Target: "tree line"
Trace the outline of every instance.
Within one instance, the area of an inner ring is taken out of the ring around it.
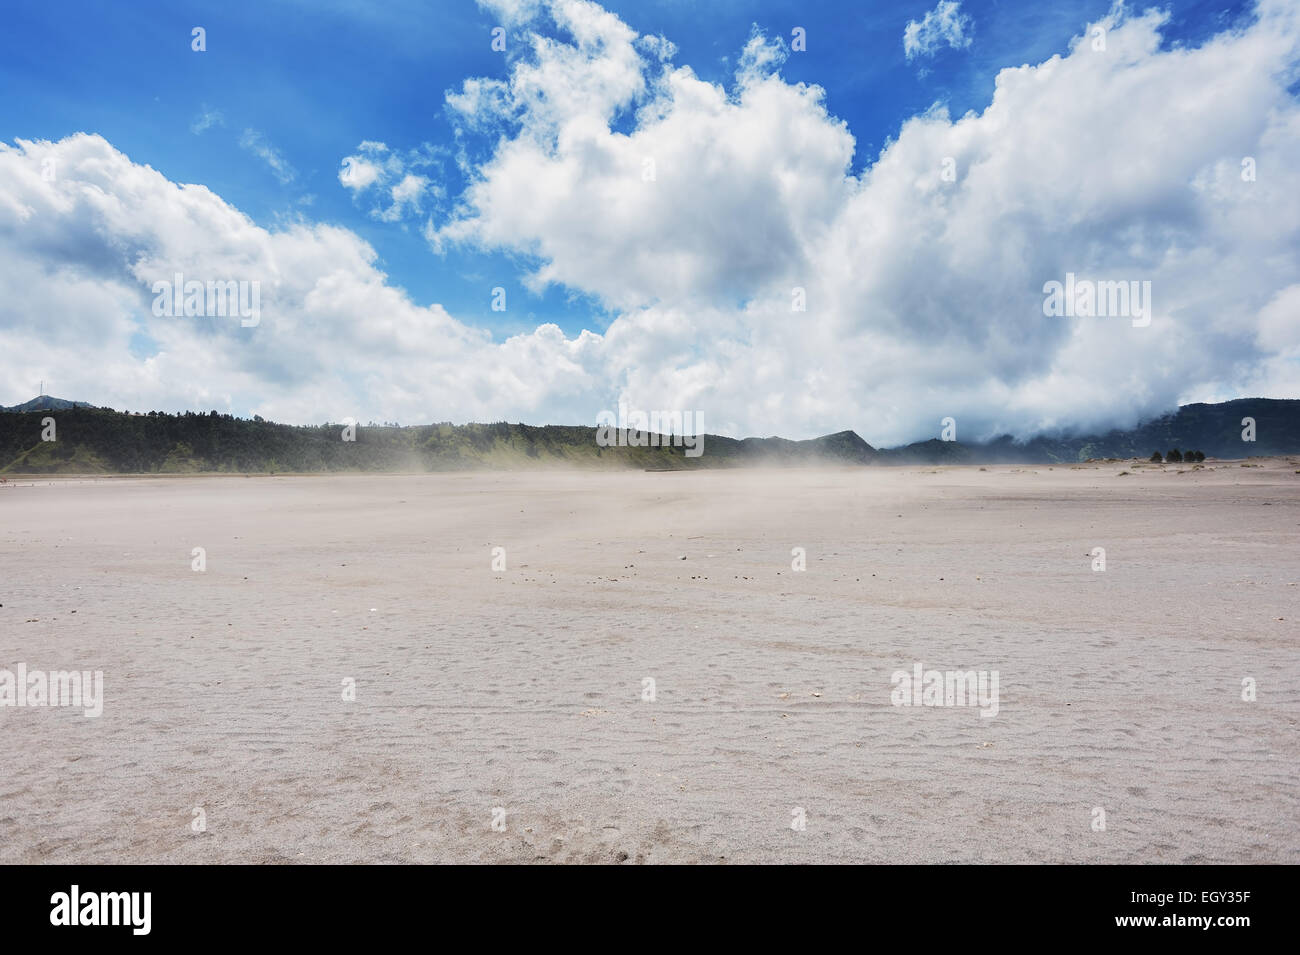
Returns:
[[[1153,463],[1184,463],[1201,462],[1205,460],[1206,456],[1202,451],[1198,450],[1182,452],[1176,447],[1166,453],[1163,458],[1159,451],[1154,451],[1149,461]]]

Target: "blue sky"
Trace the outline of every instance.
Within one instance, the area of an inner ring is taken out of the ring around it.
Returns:
[[[1099,403],[1064,381],[1067,334],[986,326],[958,301],[937,307],[918,291],[934,276],[899,291],[896,270],[925,268],[925,251],[873,251],[873,263],[899,255],[851,290],[827,245],[834,230],[906,229],[910,214],[874,166],[886,147],[929,167],[949,151],[988,175],[962,184],[971,222],[964,232],[938,224],[948,248],[932,268],[969,285],[985,282],[992,260],[959,277],[975,250],[1042,216],[1021,238],[1025,250],[1062,239],[1060,252],[1023,273],[988,280],[990,295],[1012,295],[1006,308],[1022,308],[1019,288],[1034,289],[1077,263],[1118,269],[1131,259],[1144,277],[1189,241],[1213,249],[1225,239],[1173,237],[1160,256],[1118,238],[1209,221],[1197,202],[1202,179],[1273,143],[1263,117],[1294,107],[1293,4],[1269,0],[1258,26],[1253,2],[1174,2],[1149,16],[1104,1],[923,0],[898,4],[676,1],[600,5],[619,20],[599,20],[603,46],[564,67],[585,95],[600,96],[602,70],[627,68],[614,57],[626,29],[637,35],[646,92],[616,101],[601,121],[606,162],[633,138],[669,153],[680,146],[635,110],[652,103],[688,118],[687,99],[658,85],[645,38],[663,36],[675,46],[669,65],[729,93],[736,122],[701,119],[733,164],[761,170],[769,163],[774,184],[824,179],[801,208],[762,223],[718,231],[722,251],[713,263],[696,251],[664,256],[623,276],[616,257],[583,267],[584,241],[595,258],[651,245],[670,252],[713,217],[742,217],[763,191],[721,198],[716,210],[691,208],[650,226],[596,226],[567,235],[564,206],[540,211],[534,221],[488,209],[491,198],[528,196],[499,164],[545,127],[582,129],[582,106],[556,121],[516,96],[509,110],[478,126],[446,102],[474,77],[518,85],[541,36],[571,51],[575,34],[548,0],[530,15],[510,12],[530,0],[471,3],[12,1],[0,39],[0,140],[68,144],[77,132],[99,136],[133,171],[149,166],[168,184],[200,184],[250,218],[262,235],[283,238],[295,224],[319,231],[334,225],[377,254],[372,268],[402,294],[401,308],[445,310],[453,331],[436,334],[512,345],[482,361],[483,381],[458,386],[463,403],[404,382],[376,398],[374,383],[382,373],[360,365],[323,372],[319,355],[290,368],[286,358],[257,352],[250,332],[220,382],[164,369],[185,350],[145,313],[130,318],[129,358],[100,389],[118,402],[206,402],[314,420],[307,403],[289,400],[316,368],[318,394],[352,391],[351,403],[382,419],[495,415],[528,421],[589,419],[620,395],[686,406],[717,402],[715,422],[738,433],[815,433],[853,427],[876,435],[927,436],[922,423],[955,402],[981,430],[1012,430],[1112,421],[1160,409],[1179,400],[1232,396],[1243,387],[1291,388],[1291,371],[1258,373],[1260,337],[1289,343],[1271,330],[1227,343],[1208,309],[1194,350],[1219,357],[1170,370],[1166,381],[1140,381],[1136,370],[1125,371],[1132,394]],[[1203,129],[1218,120],[1183,109],[1185,126],[1159,118],[1160,141],[1144,148],[1177,149],[1183,136],[1196,157],[1169,172],[1171,189],[1158,203],[1135,198],[1123,183],[1135,135],[1108,118],[1123,106],[1124,89],[1142,75],[1153,106],[1169,100],[1153,84],[1232,69],[1214,50],[1233,41],[1260,68],[1233,74],[1257,122],[1205,143]],[[830,387],[811,339],[823,335],[862,366],[869,358],[900,368],[890,338],[933,327],[981,373],[961,382],[935,370],[935,353],[909,350],[911,381],[920,382],[905,400]],[[789,45],[794,27],[806,30],[807,48],[762,67],[780,90],[818,86],[825,96],[795,95],[817,147],[746,125],[743,113],[759,119],[759,97],[743,103],[742,52],[760,34],[760,50]],[[813,274],[838,311],[808,341],[802,365],[755,314],[772,287]],[[990,109],[999,70],[1024,65],[1061,103],[1097,100],[1094,125],[1055,137],[1076,169],[1045,170],[1053,139],[1010,148],[1053,107],[1027,87],[1009,87],[1004,110]],[[200,261],[213,251],[180,227],[130,239],[105,235],[103,223],[76,240],[133,252],[122,264],[138,285],[141,249],[163,261]],[[992,168],[1019,161],[1018,177],[1045,177],[1037,205],[995,217]],[[387,157],[402,157],[399,175],[374,189],[350,189],[340,180],[341,163],[382,142]],[[1069,182],[1103,174],[1111,207],[1077,216],[1055,204],[1069,203]],[[960,22],[958,37],[944,36],[909,57],[903,38],[910,23]],[[1255,280],[1249,306],[1255,317],[1291,286],[1285,265]],[[1092,23],[1122,36],[1099,71],[1077,43]],[[19,382],[37,372],[70,381],[61,368],[11,360],[0,383],[28,398]],[[419,198],[382,218],[388,191],[407,172],[418,174]],[[527,156],[539,184],[551,173],[593,168],[577,153],[568,167]],[[491,50],[491,29],[504,23],[507,53]],[[51,274],[79,263],[60,257],[36,262]],[[736,397],[741,384],[772,376],[762,392]],[[928,192],[916,214],[948,216]],[[917,150],[941,133],[949,143],[935,157]],[[510,307],[491,310],[491,289],[505,287]],[[106,300],[118,301],[123,277],[103,281]],[[206,51],[191,50],[191,28],[205,29]],[[1290,370],[1295,361],[1285,346],[1268,353]],[[557,383],[561,372],[585,383],[585,393]],[[510,367],[508,387],[492,383],[493,368]],[[1294,234],[1280,236],[1271,252],[1285,257]],[[575,198],[602,187],[599,179],[576,184]],[[1183,54],[1198,50],[1206,65],[1198,74]],[[86,170],[103,164],[68,145]],[[663,355],[663,374],[635,363]],[[786,354],[779,360],[760,353],[760,341]],[[682,267],[660,287],[653,274]]]

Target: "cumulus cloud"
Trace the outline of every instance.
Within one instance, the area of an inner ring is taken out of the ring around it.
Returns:
[[[291,421],[490,419],[587,423],[621,396],[634,407],[701,409],[709,431],[804,436],[852,427],[877,444],[935,436],[942,416],[957,417],[961,437],[1129,423],[1188,399],[1241,394],[1300,396],[1300,333],[1295,320],[1300,271],[1300,108],[1288,89],[1300,75],[1300,18],[1294,4],[1264,0],[1253,23],[1192,48],[1161,49],[1162,12],[1108,14],[1106,50],[1094,51],[1084,31],[1061,56],[1001,71],[987,109],[953,118],[940,106],[908,120],[860,175],[853,172],[855,139],[816,86],[784,81],[779,47],[756,34],[727,86],[705,82],[605,10],[582,0],[556,0],[545,8],[513,4],[508,13],[549,25],[497,80],[471,80],[448,100],[454,116],[501,129],[448,219],[426,231],[434,246],[504,251],[530,263],[529,283],[592,295],[617,314],[604,333],[567,337],[552,324],[499,342],[435,306],[420,307],[388,283],[368,245],[346,229],[306,223],[264,230],[202,186],[176,184],[91,135],[0,149],[0,388],[20,399],[35,378],[70,381],[65,393],[124,406],[207,407],[254,394],[258,413]],[[171,273],[263,280],[263,323],[253,330],[222,320],[160,319],[149,314],[148,282]],[[1044,285],[1070,274],[1093,281],[1151,281],[1154,311],[1145,329],[1121,319],[1045,317]],[[406,154],[372,143],[360,145],[339,179],[357,194],[383,196],[380,213],[422,191]],[[57,159],[58,179],[41,177],[44,159]]]
[[[396,222],[408,216],[423,213],[425,198],[443,196],[444,189],[428,177],[411,171],[439,166],[437,150],[427,145],[404,153],[393,151],[383,142],[363,141],[358,147],[357,153],[342,159],[338,176],[340,183],[358,199],[364,195],[372,195],[377,200],[369,211],[370,216],[381,221]]]
[[[1296,393],[1296,368],[1270,362],[1255,332],[1264,305],[1297,278],[1298,171],[1283,157],[1296,146],[1298,108],[1286,87],[1296,76],[1297,22],[1293,4],[1264,3],[1250,29],[1222,34],[1196,50],[1160,50],[1161,12],[1130,17],[1119,7],[1101,22],[1111,37],[1104,53],[1077,37],[1066,55],[1000,72],[989,108],[954,119],[939,107],[908,121],[862,176],[850,174],[854,137],[826,108],[820,88],[787,83],[779,76],[780,50],[755,36],[730,89],[701,81],[690,69],[639,58],[630,30],[583,0],[559,0],[551,15],[574,43],[540,42],[492,100],[515,127],[478,171],[459,216],[435,232],[434,240],[513,250],[535,256],[534,287],[558,284],[593,293],[622,314],[607,333],[615,342],[642,342],[619,382],[643,401],[718,409],[713,419],[746,431],[814,432],[849,419],[877,440],[926,437],[946,414],[965,418],[969,434],[1132,421],[1207,390],[1268,386],[1268,393]],[[1043,285],[1069,273],[1099,281],[1152,281],[1155,312],[1150,328],[1134,328],[1122,320],[1047,319],[1042,313]],[[1242,181],[1239,160],[1268,154],[1269,180]],[[613,128],[624,111],[636,112],[630,132]],[[808,311],[792,312],[794,289],[803,289]]]
[[[570,374],[593,340],[564,341],[553,326],[499,343],[455,320],[440,306],[418,307],[376,267],[376,252],[348,229],[299,223],[277,231],[265,230],[203,186],[173,183],[155,170],[133,162],[99,136],[79,134],[54,143],[18,140],[16,146],[1,144],[0,255],[0,389],[9,394],[30,391],[29,378],[59,382],[59,390],[123,408],[247,408],[274,419],[307,422],[351,417],[411,421],[490,419],[505,407],[526,415],[546,399],[573,421],[594,416],[585,405],[565,404],[565,396],[583,389],[582,375]],[[238,318],[155,317],[153,285],[179,273],[187,280],[260,282],[261,323],[243,328]],[[53,164],[58,176],[48,180],[41,172]]]
[[[382,165],[373,158],[387,151],[387,147],[383,143],[364,142],[359,148],[360,155],[345,157],[342,161],[339,173],[339,182],[355,194],[364,191],[384,177],[385,171]]]
[[[940,0],[935,9],[927,12],[921,21],[910,21],[906,24],[903,35],[903,45],[906,58],[909,62],[920,56],[932,56],[944,45],[955,50],[969,47],[972,41],[973,21],[971,17],[961,13],[959,0]]]
[[[775,74],[782,52],[756,35],[748,41],[733,90],[698,80],[689,68],[647,63],[637,51],[636,35],[618,19],[586,2],[561,2],[554,11],[560,26],[583,38],[574,44],[538,43],[535,58],[516,64],[499,109],[519,121],[515,136],[503,140],[463,197],[464,211],[432,235],[436,247],[460,241],[527,252],[542,260],[528,281],[537,289],[554,282],[597,295],[612,307],[626,309],[656,303],[743,302],[772,277],[774,269],[800,273],[812,236],[824,231],[853,190],[844,173],[853,155],[853,138],[842,123],[826,114],[821,88],[788,85]],[[621,111],[639,109],[637,127],[628,135],[610,128]]]

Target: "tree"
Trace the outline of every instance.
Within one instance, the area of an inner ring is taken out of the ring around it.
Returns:
[[[1198,450],[1194,452],[1195,454],[1195,458],[1197,462],[1201,462],[1205,460],[1206,455],[1202,451]]]
[[[1163,458],[1160,452],[1157,451],[1152,454],[1150,461],[1153,463],[1163,463]]]
[[[1181,463],[1183,459],[1181,452],[1176,447],[1167,453],[1166,458],[1167,461],[1173,463]]]

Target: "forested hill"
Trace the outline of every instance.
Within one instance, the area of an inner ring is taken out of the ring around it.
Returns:
[[[1016,442],[1009,436],[983,443],[942,442],[937,439],[882,451],[881,463],[1062,463],[1105,458],[1149,458],[1154,451],[1165,455],[1171,450],[1198,450],[1211,457],[1229,458],[1300,453],[1300,400],[1286,399],[1243,398],[1220,403],[1194,403],[1126,430],[1113,430],[1103,434],[1039,436],[1025,442]],[[1253,421],[1253,441],[1243,440],[1244,418]]]
[[[802,442],[778,438],[741,440],[704,435],[701,454],[691,457],[685,444],[662,447],[601,447],[594,427],[568,426],[537,427],[508,423],[400,427],[359,425],[349,432],[354,440],[345,440],[345,425],[293,426],[212,413],[131,414],[98,408],[71,408],[50,412],[0,413],[0,473],[244,473],[341,471],[406,471],[575,466],[602,468],[678,469],[756,464],[867,464],[877,452],[851,431]],[[41,440],[46,418],[54,419],[54,441]]]
[[[601,447],[594,427],[508,424],[440,424],[408,427],[359,425],[352,441],[344,440],[345,425],[293,426],[210,413],[127,413],[44,396],[33,402],[0,411],[0,474],[47,473],[266,473],[336,471],[408,471],[577,466],[600,468],[677,469],[756,465],[964,463],[1067,463],[1096,458],[1145,458],[1177,448],[1223,458],[1300,453],[1300,400],[1244,399],[1217,404],[1193,404],[1129,430],[1082,436],[1041,436],[1020,444],[1009,437],[978,444],[934,440],[878,451],[851,430],[803,441],[705,436],[701,456],[689,456],[685,446]],[[1253,418],[1255,442],[1242,440],[1242,418]]]

